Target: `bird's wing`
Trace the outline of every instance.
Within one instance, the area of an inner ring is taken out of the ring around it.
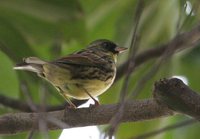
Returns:
[[[72,54],[68,56],[58,59],[54,61],[52,62],[56,64],[61,64],[65,65],[63,64],[72,65],[76,65],[89,66],[102,67],[105,63],[106,65],[106,60],[104,59],[100,56],[94,54],[84,53],[83,54],[75,53],[76,54]]]

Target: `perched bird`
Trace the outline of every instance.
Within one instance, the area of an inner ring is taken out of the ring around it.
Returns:
[[[16,70],[25,70],[37,73],[41,77],[45,79],[51,83],[60,93],[66,100],[70,105],[70,107],[77,107],[71,102],[70,98],[78,99],[79,100],[92,98],[97,106],[99,102],[93,98],[96,96],[98,96],[106,91],[112,84],[115,78],[116,74],[116,69],[117,55],[127,49],[127,48],[117,46],[116,44],[111,41],[102,39],[91,42],[87,48],[77,52],[50,62],[42,60],[36,57],[32,57],[24,58],[22,63],[17,64],[14,68]]]

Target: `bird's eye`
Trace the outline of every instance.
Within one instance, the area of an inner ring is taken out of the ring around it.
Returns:
[[[103,44],[104,47],[107,47],[108,45],[107,41],[106,43],[105,41]]]
[[[104,50],[109,51],[113,53],[117,53],[115,50],[116,46],[117,45],[111,42],[105,41],[107,42],[102,42],[101,45],[104,49]]]

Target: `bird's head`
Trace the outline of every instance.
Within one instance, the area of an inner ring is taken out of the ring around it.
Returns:
[[[104,39],[101,39],[94,41],[91,43],[90,42],[89,49],[94,49],[105,52],[106,53],[110,53],[114,55],[116,55],[125,51],[126,50],[128,49],[124,47],[119,47],[118,45],[113,42],[109,40]]]

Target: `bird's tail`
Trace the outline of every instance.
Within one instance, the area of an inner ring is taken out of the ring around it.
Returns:
[[[17,64],[13,69],[18,70],[24,70],[39,73],[37,74],[43,73],[43,65],[48,62],[46,62],[36,57],[27,57],[29,58],[24,58],[22,63]]]

